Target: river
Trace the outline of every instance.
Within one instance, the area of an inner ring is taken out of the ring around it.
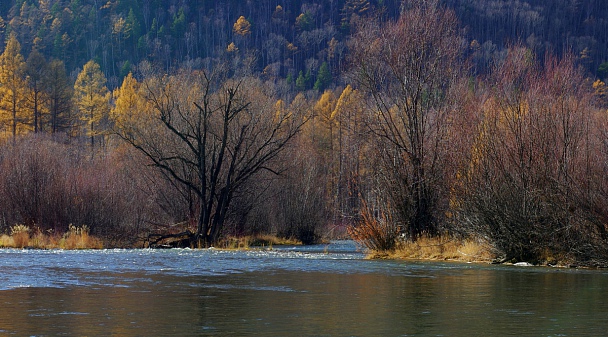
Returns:
[[[277,247],[268,251],[237,251],[173,249],[169,250],[89,250],[81,251],[0,249],[0,335],[33,336],[290,336],[604,336],[608,331],[608,271],[487,265],[446,262],[426,262],[367,260],[352,242],[342,241],[324,245],[301,247]]]

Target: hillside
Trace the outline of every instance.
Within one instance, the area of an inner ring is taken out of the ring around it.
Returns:
[[[25,58],[34,47],[48,59],[59,59],[65,62],[68,73],[73,79],[78,69],[91,59],[99,63],[111,87],[117,87],[125,75],[145,60],[163,67],[166,72],[186,64],[196,65],[211,59],[237,58],[254,64],[254,70],[273,80],[284,80],[294,89],[299,72],[310,77],[298,89],[308,89],[313,87],[322,63],[327,62],[334,83],[338,84],[348,51],[346,45],[354,18],[381,12],[387,17],[396,17],[402,8],[401,1],[381,0],[256,1],[236,1],[86,0],[11,0],[0,3],[0,39],[5,40],[10,32],[15,32]],[[486,72],[493,56],[504,52],[509,45],[521,42],[540,55],[550,52],[559,55],[568,50],[577,54],[590,74],[596,74],[600,65],[608,60],[608,8],[602,0],[575,1],[567,0],[443,0],[444,5],[455,11],[462,27],[477,71]]]

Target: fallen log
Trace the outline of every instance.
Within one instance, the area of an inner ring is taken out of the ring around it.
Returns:
[[[146,241],[144,244],[144,248],[162,249],[163,248],[188,248],[192,246],[191,243],[194,242],[194,238],[195,234],[189,230],[180,233],[172,234],[164,234],[152,233],[148,235],[146,248]]]

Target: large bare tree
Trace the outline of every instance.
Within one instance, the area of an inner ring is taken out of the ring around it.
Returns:
[[[410,1],[397,21],[382,24],[376,21],[365,21],[360,23],[359,28],[352,41],[352,58],[354,65],[356,83],[373,98],[366,125],[378,141],[378,157],[383,158],[381,175],[384,180],[388,181],[386,190],[389,201],[410,239],[414,240],[422,234],[435,235],[437,231],[438,198],[442,192],[439,187],[443,181],[441,154],[448,142],[448,132],[450,87],[458,79],[460,72],[462,40],[459,35],[457,20],[453,12],[439,7],[437,1]]]
[[[227,217],[231,202],[244,186],[264,170],[279,174],[281,167],[277,160],[279,154],[299,131],[308,118],[297,110],[277,109],[271,90],[255,79],[224,79],[219,72],[196,71],[172,76],[151,77],[144,80],[139,90],[147,105],[146,111],[130,125],[119,125],[119,135],[149,158],[152,164],[160,169],[178,184],[192,191],[196,197],[195,203],[198,208],[196,232],[194,238],[199,246],[208,246],[217,242]]]

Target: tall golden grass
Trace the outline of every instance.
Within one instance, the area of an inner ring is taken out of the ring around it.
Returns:
[[[70,225],[68,231],[62,235],[54,234],[51,232],[43,232],[37,229],[32,231],[27,225],[14,225],[10,231],[10,235],[4,234],[0,236],[0,247],[11,248],[60,249],[99,249],[103,248],[103,242],[99,239],[93,236],[89,235],[89,229],[85,224],[81,227]]]
[[[99,249],[103,248],[103,244],[99,239],[89,235],[89,228],[85,225],[80,227],[69,225],[69,230],[62,238],[59,243],[59,248],[64,249]]]
[[[376,258],[414,259],[433,260],[446,260],[468,262],[490,262],[496,258],[490,246],[480,241],[472,239],[461,240],[447,236],[440,236],[438,237],[422,237],[415,241],[403,241],[397,244],[396,248],[391,251],[372,251],[369,257]]]
[[[23,248],[29,246],[30,227],[23,225],[16,225],[11,228],[11,235],[15,248]]]

